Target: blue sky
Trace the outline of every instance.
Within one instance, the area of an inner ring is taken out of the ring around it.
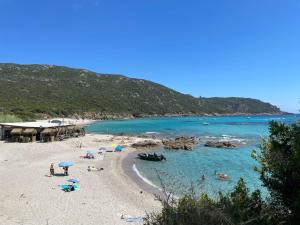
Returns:
[[[90,69],[98,72],[123,74],[128,76],[148,79],[166,85],[179,91],[197,96],[237,96],[257,98],[277,105],[286,111],[295,112],[299,109],[300,85],[300,2],[296,0],[179,0],[35,0],[0,0],[0,62],[56,64]]]

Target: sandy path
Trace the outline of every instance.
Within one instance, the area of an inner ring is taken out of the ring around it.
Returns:
[[[85,154],[87,149],[97,149],[101,146],[109,147],[113,143],[118,143],[118,141],[111,141],[111,136],[99,135],[89,135],[78,139],[71,139],[62,142],[46,143],[28,143],[24,144],[16,143],[8,143],[0,142],[0,224],[7,225],[23,224],[24,225],[47,225],[102,224],[107,225],[130,224],[120,219],[120,214],[123,213],[133,215],[144,215],[145,211],[150,212],[160,208],[160,203],[154,200],[153,195],[146,193],[140,194],[140,190],[136,184],[124,173],[121,167],[121,160],[132,150],[128,149],[121,153],[106,153],[104,159],[98,156],[95,160],[80,159],[79,156]],[[59,168],[57,168],[57,163],[65,160],[72,161],[76,165],[70,168],[70,178],[75,178],[80,180],[80,190],[69,193],[65,193],[59,189],[58,185],[65,183],[68,178],[61,176],[49,177],[49,166],[51,162],[56,163],[56,172],[64,172]],[[104,171],[94,172],[87,172],[87,166],[92,165],[99,167],[104,167]],[[78,148],[78,142],[82,142],[84,146],[82,149]],[[129,143],[137,140],[133,138],[124,142]]]

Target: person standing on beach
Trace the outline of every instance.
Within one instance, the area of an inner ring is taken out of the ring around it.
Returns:
[[[64,172],[64,176],[68,176],[67,167],[63,167]]]
[[[65,176],[69,176],[68,169],[68,167],[66,167],[64,168],[65,172]]]
[[[50,168],[50,175],[53,176],[54,176],[54,165],[55,164],[51,163]]]

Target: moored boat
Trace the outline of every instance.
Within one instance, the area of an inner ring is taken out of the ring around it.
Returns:
[[[165,156],[161,154],[162,155],[158,155],[155,153],[151,154],[141,153],[139,155],[138,153],[138,158],[142,160],[155,161],[159,161],[166,160]]]

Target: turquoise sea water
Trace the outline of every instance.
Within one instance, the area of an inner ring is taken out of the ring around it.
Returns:
[[[195,146],[194,151],[172,150],[157,149],[153,151],[163,153],[168,160],[164,162],[150,162],[136,159],[136,167],[142,176],[157,186],[161,186],[161,179],[168,190],[174,192],[179,195],[185,192],[193,184],[198,192],[206,192],[212,195],[216,195],[218,191],[230,191],[234,186],[240,177],[244,178],[250,190],[261,189],[263,193],[268,194],[261,185],[258,174],[252,168],[257,164],[251,157],[251,153],[253,149],[258,149],[261,138],[268,136],[268,123],[273,120],[287,123],[291,123],[296,120],[296,116],[286,115],[278,116],[251,116],[195,117],[152,118],[118,121],[108,121],[100,122],[87,126],[87,131],[95,133],[107,133],[116,134],[120,133],[136,135],[142,135],[148,132],[158,132],[160,137],[174,137],[183,135],[200,137],[200,141],[199,145]],[[241,143],[241,147],[237,149],[221,149],[204,147],[203,144],[208,140],[220,140],[226,139]],[[228,174],[230,178],[229,181],[219,181],[214,174],[215,171]],[[201,180],[201,175],[205,175],[205,181]]]

